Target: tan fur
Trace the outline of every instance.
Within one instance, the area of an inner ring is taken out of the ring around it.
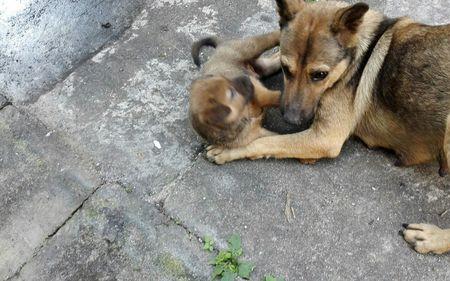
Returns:
[[[270,90],[263,86],[258,79],[261,76],[267,76],[277,72],[280,68],[279,52],[269,57],[259,57],[262,53],[278,45],[280,32],[276,31],[271,33],[242,40],[235,40],[223,42],[218,45],[216,51],[204,67],[200,78],[192,83],[190,91],[190,116],[193,127],[201,136],[214,145],[222,147],[236,147],[246,145],[256,139],[264,136],[275,135],[268,131],[261,126],[264,108],[278,106],[281,92]]]
[[[442,229],[436,226],[427,224],[410,224],[405,226],[406,229],[403,232],[403,236],[406,242],[410,244],[413,249],[422,254],[432,253],[437,254],[442,254],[446,253],[450,251],[450,229]]]
[[[285,75],[285,89],[281,104],[287,120],[299,123],[308,122],[312,117],[314,121],[309,130],[297,134],[265,137],[256,140],[245,147],[217,151],[213,149],[208,152],[208,158],[218,164],[244,158],[255,159],[266,157],[310,159],[333,158],[338,156],[345,141],[352,135],[359,137],[370,147],[383,147],[393,150],[399,157],[398,165],[412,165],[440,160],[441,174],[447,170],[450,153],[450,89],[449,84],[450,62],[450,40],[450,25],[435,27],[418,24],[407,18],[401,18],[391,23],[380,13],[370,10],[361,3],[351,7],[345,3],[332,1],[298,5],[298,0],[278,0],[278,5],[293,9],[287,12],[280,11],[282,31],[280,42],[281,61]],[[429,252],[442,253],[450,250],[450,230],[441,230],[434,226],[432,230],[421,229],[425,243],[417,243],[415,249],[422,253]],[[323,81],[311,82],[310,75],[313,68],[330,73]],[[406,238],[410,244],[415,239]]]

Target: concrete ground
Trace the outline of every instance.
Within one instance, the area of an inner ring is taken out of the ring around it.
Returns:
[[[261,280],[266,273],[292,280],[450,280],[450,256],[418,255],[408,247],[397,233],[404,222],[427,222],[450,227],[450,180],[438,177],[436,165],[407,168],[393,167],[394,156],[382,151],[370,151],[357,141],[348,140],[341,157],[308,167],[291,160],[238,161],[220,167],[205,161],[203,144],[190,129],[187,117],[187,87],[198,72],[188,54],[192,41],[211,33],[231,38],[260,33],[278,28],[273,0],[234,1],[178,0],[125,1],[48,0],[0,1],[0,280],[210,280],[211,268],[208,263],[212,256],[203,250],[199,238],[209,235],[216,241],[216,250],[226,247],[226,240],[233,232],[242,235],[245,258],[256,266],[251,280]],[[409,15],[431,25],[449,22],[450,6],[448,1],[367,0],[369,4],[391,16]],[[268,126],[284,130],[276,111],[268,121]],[[295,215],[287,221],[285,210],[288,197]],[[279,87],[281,79],[279,75],[266,82],[272,87]]]

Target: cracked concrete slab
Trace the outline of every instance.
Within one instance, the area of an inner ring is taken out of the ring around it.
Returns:
[[[256,264],[255,280],[268,273],[285,277],[289,280],[395,280],[400,279],[423,280],[445,280],[450,278],[449,257],[421,256],[408,249],[396,232],[404,222],[426,221],[449,227],[449,181],[438,177],[435,166],[403,169],[392,167],[393,158],[379,151],[369,151],[357,142],[349,142],[341,158],[306,167],[294,161],[241,161],[221,167],[210,164],[198,155],[202,148],[202,143],[189,128],[187,117],[187,87],[197,73],[189,56],[190,46],[193,41],[206,35],[216,34],[225,37],[240,37],[272,30],[278,28],[273,0],[236,1],[177,0],[146,1],[145,7],[128,30],[115,42],[108,45],[44,95],[10,91],[14,101],[28,100],[19,108],[43,121],[51,136],[54,129],[70,137],[70,141],[94,159],[95,167],[105,180],[122,184],[102,186],[85,204],[26,264],[17,279],[28,280],[78,280],[82,279],[131,280],[206,280],[210,270],[197,242],[189,239],[183,227],[201,235],[212,234],[220,247],[224,247],[226,238],[232,233],[242,234],[247,258]],[[428,2],[413,1],[369,0],[369,3],[393,16],[408,15],[428,23],[444,23],[448,20],[449,2],[444,0]],[[42,171],[37,181],[29,183],[34,190],[54,188],[42,178],[56,176],[58,170]],[[155,200],[166,197],[160,204],[166,214],[181,222],[183,226],[176,226],[154,208]],[[269,127],[279,129],[281,120],[275,111],[268,123]],[[55,60],[65,66],[68,58],[63,51]],[[280,75],[268,80],[271,87],[280,86]],[[40,217],[50,213],[38,205],[36,216]],[[53,162],[69,157],[56,147],[58,157]],[[53,194],[66,198],[66,188]],[[286,210],[286,198],[289,192],[292,201]],[[17,138],[28,134],[23,131],[12,134]],[[291,211],[290,223],[286,220],[285,210]],[[29,217],[15,219],[21,226]],[[88,33],[86,42],[98,42]],[[86,19],[96,23],[92,27],[98,28],[99,19]],[[11,106],[0,111],[0,116],[6,110],[17,110]],[[54,147],[47,147],[48,153],[53,156]],[[21,165],[14,176],[20,178]],[[0,56],[0,68],[5,64]],[[87,50],[73,50],[76,54]]]
[[[8,106],[0,111],[0,134],[1,138],[0,155],[0,280],[4,280],[15,273],[18,268],[32,256],[35,250],[39,248],[48,236],[54,232],[101,182],[94,169],[84,155],[70,146],[64,136],[47,128],[37,120],[12,106]]]
[[[98,0],[94,1],[86,0],[24,0],[20,1],[0,1],[0,92],[4,92],[10,100],[17,103],[35,100],[39,95],[52,88],[54,84],[66,76],[68,72],[108,42],[118,37],[123,31],[129,27],[134,17],[141,9],[144,0],[121,1],[117,0]]]
[[[254,262],[256,269],[251,280],[261,280],[264,274],[275,274],[290,280],[445,280],[450,278],[449,256],[423,256],[412,251],[397,233],[401,228],[402,223],[427,222],[445,226],[450,224],[449,215],[440,216],[444,211],[450,209],[450,182],[437,176],[437,166],[404,169],[393,166],[393,157],[377,151],[370,151],[357,142],[353,141],[346,145],[342,156],[336,160],[323,161],[311,166],[302,165],[296,160],[283,161],[269,160],[236,162],[219,167],[200,158],[191,170],[184,175],[183,179],[175,184],[164,204],[167,213],[201,236],[211,235],[222,248],[227,238],[234,233],[242,234],[246,260]],[[291,203],[286,207],[288,192]]]
[[[167,220],[156,208],[117,185],[104,185],[96,192],[73,217],[45,246],[32,261],[28,262],[13,280],[147,280],[171,281],[175,280],[194,281],[207,280],[211,272],[207,264],[207,255],[202,251],[200,243],[186,233],[184,229]]]

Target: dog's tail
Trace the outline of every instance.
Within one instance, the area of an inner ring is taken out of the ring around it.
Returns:
[[[196,64],[199,68],[201,64],[200,57],[200,53],[201,49],[205,46],[207,46],[215,48],[219,45],[220,41],[217,37],[211,36],[212,37],[207,37],[195,42],[192,46],[191,53],[193,59],[195,64]]]

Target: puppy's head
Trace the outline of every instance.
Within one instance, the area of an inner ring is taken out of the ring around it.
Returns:
[[[281,110],[286,121],[298,125],[309,123],[313,120],[318,105],[323,93],[337,82],[346,71],[354,55],[357,44],[358,32],[364,16],[368,9],[366,4],[361,3],[350,6],[344,2],[336,2],[332,1],[312,3],[306,3],[302,0],[277,0],[278,9],[280,17],[281,38],[280,42],[281,62],[285,80],[285,88],[281,102]]]
[[[225,145],[234,141],[243,130],[250,120],[248,117],[247,105],[254,97],[254,87],[248,76],[241,76],[231,80],[218,76],[212,76],[197,80],[191,85],[190,111],[190,115],[192,126],[198,134],[212,144],[221,145]]]

